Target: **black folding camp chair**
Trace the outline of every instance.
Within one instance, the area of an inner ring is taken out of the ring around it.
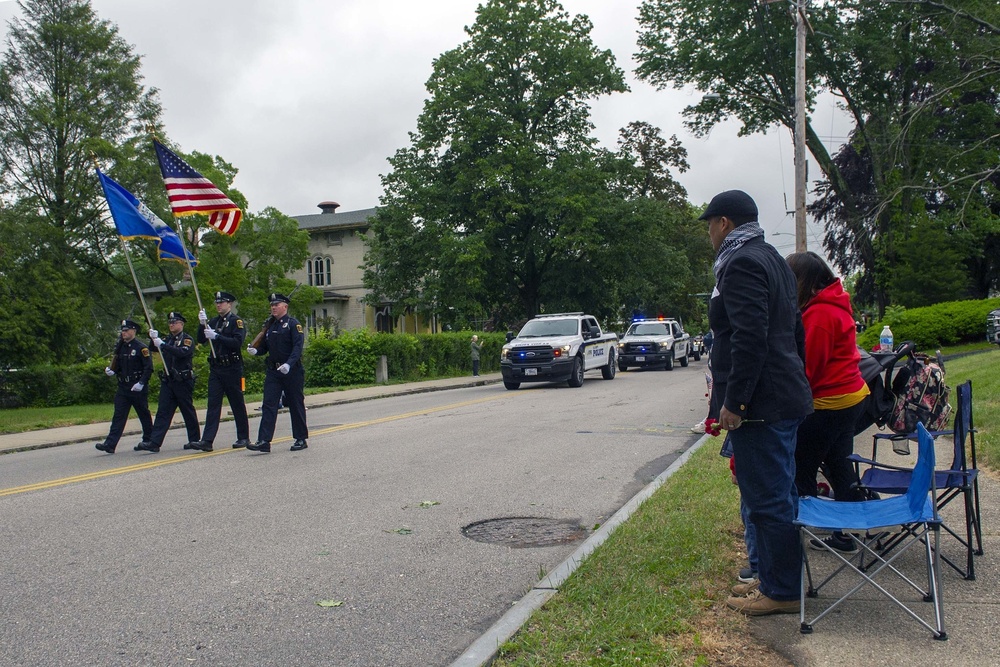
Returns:
[[[957,388],[957,412],[952,430],[929,432],[932,437],[953,437],[953,460],[947,469],[934,471],[936,487],[941,493],[937,500],[937,507],[939,511],[956,498],[962,497],[964,501],[964,530],[960,533],[946,524],[941,527],[965,548],[965,563],[964,568],[943,554],[940,558],[966,579],[975,580],[974,556],[983,554],[980,502],[974,428],[972,412],[972,384],[970,379]],[[867,490],[888,494],[901,494],[906,492],[913,473],[912,468],[891,465],[878,460],[877,443],[876,439],[871,460],[855,454],[850,457],[859,473],[861,464],[869,466],[860,477],[862,486]],[[907,537],[905,530],[892,536],[880,544],[882,553],[888,553]],[[909,439],[916,438],[916,433],[899,436],[887,436]]]

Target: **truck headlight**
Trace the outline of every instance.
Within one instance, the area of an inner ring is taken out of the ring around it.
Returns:
[[[509,348],[502,348],[501,351],[501,360],[508,359],[509,355]]]
[[[559,357],[563,357],[569,354],[571,347],[570,345],[564,345],[564,346],[553,348],[553,356],[558,358]]]
[[[663,343],[659,343],[659,347],[660,351],[667,351],[672,347],[672,343],[662,342]]]

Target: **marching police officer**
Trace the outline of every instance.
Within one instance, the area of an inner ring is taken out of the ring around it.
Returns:
[[[160,353],[164,363],[164,371],[160,372],[161,385],[157,410],[150,440],[137,445],[134,449],[158,453],[175,412],[179,409],[183,417],[189,441],[185,447],[189,449],[200,440],[200,427],[196,411],[193,404],[194,377],[192,360],[194,349],[194,339],[183,331],[186,320],[182,314],[173,310],[168,315],[168,324],[170,335],[165,339],[161,339],[157,330],[151,329],[149,333],[152,343]]]
[[[284,405],[289,408],[294,442],[290,451],[299,451],[307,448],[308,433],[304,402],[304,370],[301,361],[304,339],[303,329],[299,322],[288,315],[289,297],[279,293],[271,293],[270,298],[271,316],[266,327],[266,334],[257,348],[248,345],[248,354],[268,354],[259,429],[257,442],[246,447],[250,450],[260,452],[270,452],[270,442],[273,435],[279,403],[284,391]]]
[[[210,368],[208,384],[207,413],[201,441],[191,444],[193,448],[203,451],[212,451],[220,420],[223,395],[227,398],[235,421],[237,438],[232,448],[241,448],[249,445],[249,428],[247,411],[243,391],[243,364],[241,354],[246,334],[243,321],[231,311],[235,297],[228,292],[216,291],[215,304],[218,315],[209,321],[204,308],[199,313],[198,342],[202,344],[211,341],[213,351],[208,358]]]
[[[111,365],[105,368],[105,372],[110,378],[117,375],[118,385],[114,401],[114,413],[109,433],[104,442],[96,444],[95,448],[109,454],[113,454],[124,430],[130,409],[134,408],[142,428],[142,444],[148,444],[152,428],[152,421],[148,405],[148,382],[152,372],[152,361],[148,348],[136,338],[138,324],[131,320],[127,319],[121,322],[120,328],[121,334],[114,352]]]

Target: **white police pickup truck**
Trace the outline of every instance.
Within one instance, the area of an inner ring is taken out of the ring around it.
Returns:
[[[508,331],[507,340],[501,351],[501,370],[505,387],[509,390],[517,390],[522,382],[567,382],[570,387],[581,387],[586,370],[600,369],[604,379],[611,380],[616,374],[617,334],[603,333],[595,317],[579,312],[544,315],[538,316],[526,323],[516,336]]]
[[[642,319],[633,321],[618,345],[618,369],[624,372],[630,367],[662,366],[667,370],[672,370],[676,361],[680,362],[681,366],[687,367],[691,343],[689,334],[685,333],[677,320],[665,319]],[[695,359],[700,359],[700,353]]]

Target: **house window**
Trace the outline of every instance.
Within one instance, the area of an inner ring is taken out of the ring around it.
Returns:
[[[377,332],[384,333],[392,333],[394,328],[394,324],[391,312],[391,306],[388,305],[375,310],[375,327]]]
[[[332,232],[328,232],[326,236],[327,240],[327,245],[332,246],[343,245],[344,231],[334,231]]]
[[[316,257],[309,260],[307,263],[308,285],[320,287],[326,286],[331,284],[331,272],[332,260],[328,257]]]

